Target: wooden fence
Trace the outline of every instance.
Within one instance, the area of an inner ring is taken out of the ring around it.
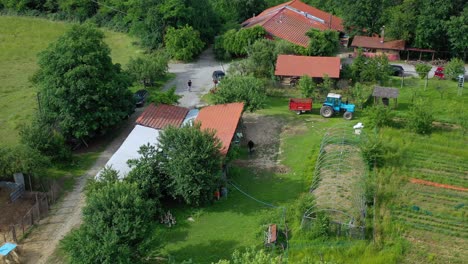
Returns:
[[[52,204],[55,203],[60,193],[60,189],[58,185],[53,184],[49,192],[45,193],[41,192],[30,193],[30,195],[34,195],[35,199],[35,203],[20,220],[16,223],[11,225],[5,230],[0,230],[0,241],[7,242],[13,242],[17,243],[30,229],[42,219],[48,215],[49,209]]]

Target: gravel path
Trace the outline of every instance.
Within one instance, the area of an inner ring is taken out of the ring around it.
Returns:
[[[143,109],[138,109],[127,122],[124,129],[118,137],[114,139],[100,155],[95,164],[88,170],[86,174],[78,178],[73,190],[65,195],[62,201],[53,206],[50,211],[48,217],[44,218],[40,223],[20,245],[21,249],[22,263],[32,263],[36,264],[47,263],[49,258],[53,253],[58,245],[59,241],[73,228],[79,226],[81,222],[81,214],[85,201],[83,190],[87,179],[96,175],[99,170],[104,166],[112,155],[120,146],[134,126],[134,122]],[[176,78],[164,86],[165,90],[175,85],[177,88],[176,92],[183,96],[180,101],[180,106],[191,107],[199,106],[201,102],[200,98],[203,94],[208,92],[212,85],[211,75],[214,70],[223,70],[223,66],[215,61],[212,50],[208,48],[200,57],[196,62],[187,64],[169,64],[169,72],[176,73]],[[192,89],[192,93],[187,91],[187,83],[190,78],[193,82]]]

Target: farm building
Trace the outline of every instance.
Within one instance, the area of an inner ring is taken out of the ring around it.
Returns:
[[[244,104],[245,103],[230,103],[228,104],[207,106],[201,109],[195,121],[201,123],[201,129],[213,129],[216,133],[216,137],[218,137],[222,144],[221,154],[226,155],[233,141],[239,141],[242,136],[242,120],[241,120]]]
[[[382,55],[387,55],[388,59],[392,61],[401,59],[400,58],[399,52],[405,50],[405,41],[401,40],[385,41],[383,38],[379,37],[355,36],[350,47],[354,47],[355,56],[357,53],[357,49],[360,48],[363,50],[363,54],[367,57],[372,57]]]
[[[397,106],[397,99],[399,95],[399,89],[395,88],[385,87],[375,86],[373,92],[372,96],[374,97],[374,103],[376,104],[382,102],[385,106],[389,106],[390,102],[390,99],[394,99],[394,108],[398,107]]]
[[[280,38],[303,47],[307,47],[310,39],[304,34],[312,28],[323,30],[331,29],[340,32],[340,37],[342,41],[347,41],[347,38],[344,33],[344,28],[342,19],[331,14],[308,5],[298,0],[293,0],[267,9],[258,15],[246,20],[242,23],[242,27],[247,28],[259,25],[263,27],[268,34],[267,38]]]
[[[140,157],[138,151],[142,145],[149,144],[154,145],[158,143],[159,134],[161,130],[169,126],[180,127],[190,112],[189,109],[181,107],[168,105],[158,105],[150,104],[136,121],[136,124],[134,128],[116,152],[112,156],[106,164],[119,172],[120,177],[125,177],[131,170],[127,163],[128,159],[136,159]],[[191,111],[190,117],[193,119],[193,115],[196,115],[197,111]]]
[[[307,75],[313,78],[322,78],[326,75],[331,78],[340,78],[340,58],[336,57],[317,57],[307,56],[285,55],[279,55],[277,59],[275,71],[275,75],[282,77],[299,77],[305,75]]]

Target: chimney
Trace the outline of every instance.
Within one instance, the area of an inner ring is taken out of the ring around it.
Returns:
[[[252,17],[255,18],[255,14],[254,12]]]
[[[330,14],[329,28],[330,29],[331,29],[332,21],[332,14]]]
[[[381,37],[380,43],[384,43],[384,38],[385,30],[385,26],[382,26]]]

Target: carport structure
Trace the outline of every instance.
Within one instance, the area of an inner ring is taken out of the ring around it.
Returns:
[[[379,104],[377,103],[382,102],[385,106],[389,106],[389,101],[390,99],[394,99],[395,105],[394,103],[394,108],[397,108],[398,104],[397,99],[399,95],[399,89],[395,88],[376,86],[375,85],[372,96],[374,97],[374,104]]]

